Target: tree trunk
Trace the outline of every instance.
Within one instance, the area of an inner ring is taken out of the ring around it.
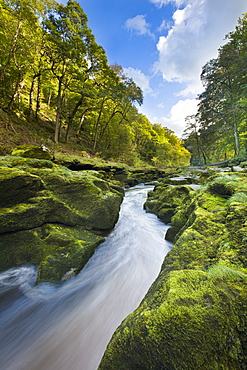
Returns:
[[[122,114],[124,114],[121,111],[117,110],[113,110],[113,111],[110,117],[103,128],[102,128],[99,139],[98,140],[98,145],[100,146],[106,131],[111,120],[117,113]]]
[[[235,149],[236,155],[238,155],[240,151],[240,147],[238,133],[237,124],[236,113],[234,109],[233,109],[232,113],[233,117],[233,127],[234,133],[235,145]]]
[[[28,114],[29,118],[32,118],[33,116],[33,94],[34,90],[35,78],[36,78],[34,75],[33,77],[29,93],[29,109]]]
[[[47,106],[50,107],[51,98],[52,96],[52,92],[50,88],[49,98],[48,96]]]
[[[10,49],[7,61],[3,67],[3,68],[0,74],[0,81],[4,79],[4,76],[7,69],[10,64],[12,57],[16,49],[18,37],[19,37],[20,29],[22,22],[21,20],[18,20],[18,22],[15,34],[13,37],[12,42],[11,49]]]
[[[67,127],[66,130],[66,134],[65,139],[68,144],[69,138],[69,134],[70,128],[72,124],[74,118],[77,112],[83,101],[84,97],[84,95],[81,95],[81,96],[75,106],[72,112],[68,117]]]
[[[39,114],[40,108],[41,91],[41,73],[36,77],[38,77],[37,92],[36,101],[35,118],[37,119]]]
[[[232,91],[230,94],[231,108],[233,120],[233,128],[235,144],[235,154],[238,155],[240,151],[239,139],[238,135],[238,131],[237,122],[236,113],[233,100],[232,93]]]
[[[88,111],[95,109],[95,106],[91,106],[93,107],[87,108],[85,109],[82,114],[81,117],[78,128],[77,133],[77,135],[79,135],[84,121],[85,120],[85,116]]]
[[[62,81],[63,77],[61,75],[59,78],[58,90],[57,101],[57,107],[55,125],[55,133],[54,140],[57,145],[59,142],[60,131],[61,125],[61,116],[62,98]]]
[[[83,113],[80,120],[79,125],[77,132],[77,135],[79,135],[84,121],[85,119],[85,113]]]
[[[98,130],[101,117],[103,109],[104,104],[106,99],[104,98],[103,98],[100,109],[98,117],[96,123],[94,127],[95,131],[93,139],[93,151],[95,152],[97,147],[98,141]]]
[[[14,92],[8,105],[7,109],[10,110],[12,109],[14,103],[16,98],[19,94],[21,88],[22,76],[20,71],[19,70],[18,77],[15,88]]]
[[[29,117],[32,118],[34,113],[33,108],[33,97],[35,82],[36,78],[40,76],[39,72],[38,74],[33,75],[33,77],[29,93]],[[35,115],[37,119],[37,103],[36,105],[36,110]],[[38,87],[39,89],[39,86]]]

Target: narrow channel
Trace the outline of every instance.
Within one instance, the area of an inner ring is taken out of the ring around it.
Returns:
[[[69,280],[59,287],[47,284],[35,285],[36,269],[32,266],[24,266],[17,269],[12,269],[0,274],[0,352],[1,370],[96,370],[98,366],[108,343],[113,333],[122,320],[138,306],[152,283],[157,276],[164,258],[172,245],[163,238],[168,227],[158,220],[156,216],[145,212],[143,206],[147,193],[153,187],[140,185],[126,191],[125,197],[121,208],[119,220],[112,232],[98,249],[83,270],[75,277]]]

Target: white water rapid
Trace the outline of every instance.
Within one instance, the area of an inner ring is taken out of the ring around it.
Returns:
[[[35,285],[36,271],[34,267],[30,266],[12,269],[0,274],[0,369],[5,370],[96,370],[103,355],[105,349],[113,333],[122,320],[138,306],[150,286],[158,274],[165,255],[171,249],[171,244],[165,241],[164,237],[167,227],[158,220],[156,216],[145,212],[142,207],[146,197],[147,191],[152,188],[140,185],[127,191],[121,209],[119,220],[114,229],[104,243],[100,245],[91,259],[82,271],[75,277],[67,281],[60,287],[47,284]]]

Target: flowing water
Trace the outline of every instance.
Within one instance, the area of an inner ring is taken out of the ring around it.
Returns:
[[[142,208],[147,192],[152,187],[145,187],[140,185],[127,191],[121,209],[119,220],[114,229],[104,243],[100,245],[91,259],[81,272],[75,277],[67,281],[61,286],[55,286],[47,284],[35,285],[36,269],[32,266],[24,266],[17,269],[12,269],[0,274],[0,369],[5,370],[96,370],[103,355],[105,349],[113,333],[122,320],[138,306],[151,284],[158,274],[165,255],[171,249],[171,244],[163,240],[167,227],[151,214],[147,214]]]

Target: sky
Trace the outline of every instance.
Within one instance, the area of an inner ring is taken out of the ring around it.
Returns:
[[[196,113],[198,100],[195,98],[203,91],[200,79],[202,67],[211,59],[217,57],[219,47],[225,43],[225,35],[234,30],[239,18],[247,11],[247,0],[77,0],[88,17],[88,24],[94,34],[97,43],[103,47],[106,52],[109,64],[117,64],[122,66],[126,75],[132,78],[138,86],[142,88],[144,96],[144,103],[138,108],[139,112],[145,114],[151,123],[159,123],[174,131],[177,136],[181,138],[185,125],[185,117]]]

